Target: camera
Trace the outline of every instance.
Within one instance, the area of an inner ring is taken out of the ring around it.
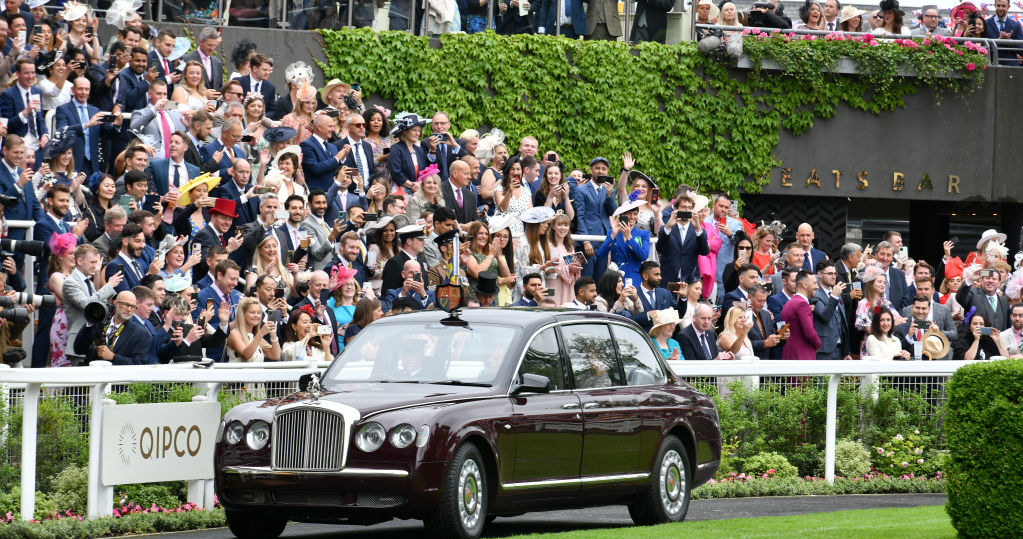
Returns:
[[[88,324],[96,324],[101,323],[113,316],[113,308],[109,303],[101,302],[92,302],[87,304],[83,311],[84,318]]]
[[[613,182],[613,177],[609,175],[600,175],[596,176],[595,181],[602,184],[609,183]]]
[[[6,308],[4,309],[0,309],[0,319],[6,320],[10,323],[17,324],[27,324],[30,320],[29,314],[26,308]]]
[[[42,257],[45,252],[45,244],[41,241],[13,240],[9,239],[4,239],[0,241],[0,250],[38,257]]]
[[[250,144],[254,141],[254,137],[251,135],[243,135],[240,140],[243,143],[248,143]]]
[[[329,109],[326,111],[326,115],[331,118],[339,118],[340,114],[339,110],[333,109]]]
[[[12,296],[0,296],[0,307],[8,308],[12,308],[16,305],[26,305],[31,304],[36,307],[45,308],[55,308],[56,306],[54,295],[37,295],[30,293],[20,292]]]
[[[16,207],[20,198],[6,195],[0,195],[0,205],[3,205],[6,209],[11,209]]]

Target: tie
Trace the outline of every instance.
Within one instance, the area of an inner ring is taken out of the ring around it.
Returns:
[[[108,324],[105,333],[105,339],[108,346],[111,344],[112,337],[113,337],[116,329],[113,324]]]
[[[212,81],[212,73],[211,60],[209,56],[201,56],[203,63],[204,68],[206,75],[207,81]]]
[[[165,111],[160,111],[159,113],[161,124],[161,130],[163,138],[164,157],[169,159],[169,143],[171,135],[171,128],[167,118],[167,115]]]
[[[988,296],[988,300],[990,305],[993,312],[997,312],[997,300],[996,296]]]
[[[83,129],[84,137],[84,153],[85,159],[91,161],[90,146],[90,129]],[[83,126],[88,122],[88,118],[86,106],[83,104],[78,104],[78,108],[81,122]]]
[[[364,178],[368,176],[363,171],[362,165],[362,161],[359,154],[360,154],[361,142],[357,146],[353,144],[352,147],[352,154],[354,158],[355,163],[360,175]]]
[[[711,355],[711,351],[706,336],[706,332],[701,333],[701,340],[704,350],[706,358],[709,360],[713,359]]]
[[[173,185],[176,187],[180,187],[180,169],[181,165],[176,163],[173,167]]]
[[[761,336],[766,338],[767,337],[761,316],[760,312],[754,312],[754,317],[756,321]]]
[[[828,25],[828,29],[829,31],[833,31],[834,29],[834,24],[833,22],[829,22]]]
[[[811,271],[813,270],[811,262],[810,253],[808,250],[804,255],[804,267]]]
[[[140,266],[137,261],[132,261],[132,265],[136,272],[138,277],[139,281],[141,281],[143,277],[143,273]]]
[[[30,118],[28,118],[28,124],[29,130],[32,136],[38,138],[36,122],[36,112],[33,108]],[[30,96],[30,91],[26,91],[24,99],[27,106],[31,101]]]
[[[86,278],[85,281],[87,287],[88,293],[89,296],[93,296],[94,290],[91,278]]]
[[[166,57],[162,59],[165,75],[169,75],[170,71],[168,63]]]
[[[655,291],[653,290],[649,290],[651,291],[647,291],[647,295],[651,309],[652,309],[656,308],[655,301]]]
[[[458,207],[461,208],[463,207],[463,201],[462,194],[460,188],[456,188],[455,191],[456,199]]]
[[[67,227],[65,222],[61,220],[57,222],[58,226],[59,229],[61,233],[66,233],[68,232]]]
[[[220,235],[220,240],[222,244],[222,246],[226,247],[227,246],[227,242],[224,236],[222,235]]]
[[[256,93],[260,93],[261,83],[261,81],[257,81],[254,87],[253,91]]]

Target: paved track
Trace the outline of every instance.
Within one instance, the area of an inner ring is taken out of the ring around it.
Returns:
[[[752,517],[795,515],[855,509],[862,509],[943,505],[947,499],[944,494],[860,495],[742,498],[706,500],[693,500],[686,520],[713,520]],[[556,532],[594,528],[604,528],[633,525],[624,506],[594,508],[529,514],[511,518],[499,518],[487,528],[485,537],[502,537],[527,533]],[[423,529],[418,521],[391,521],[370,527],[356,526],[339,526],[290,523],[282,537],[312,539],[345,538],[354,537],[378,539],[406,539],[423,536]],[[158,535],[162,538],[203,539],[230,539],[234,537],[226,528]]]

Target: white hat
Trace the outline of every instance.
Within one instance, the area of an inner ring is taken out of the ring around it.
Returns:
[[[535,206],[524,211],[518,216],[523,223],[533,223],[535,224],[542,223],[554,218],[556,213],[552,208],[545,206]]]
[[[614,212],[612,217],[616,217],[620,215],[630,211],[635,210],[641,207],[645,204],[645,200],[638,199],[619,206]]]
[[[652,335],[655,330],[664,325],[673,324],[677,324],[681,322],[681,320],[676,309],[672,308],[666,308],[666,309],[650,311],[649,317],[653,325],[648,333]]]
[[[408,225],[401,228],[396,231],[400,239],[402,240],[410,238],[425,238],[424,229],[424,225],[416,225]]]
[[[167,60],[172,61],[182,57],[183,56],[188,53],[192,46],[190,39],[184,36],[175,38],[175,44],[170,54],[168,55]]]
[[[700,0],[697,5],[710,5],[710,10],[708,16],[708,21],[713,22],[717,19],[720,13],[720,10],[716,4],[711,0]]]
[[[977,250],[981,249],[982,245],[989,240],[996,239],[1001,243],[1005,242],[1007,238],[1006,234],[997,232],[995,229],[989,229],[984,231],[980,239],[977,244]]]
[[[707,196],[696,194],[692,194],[690,195],[694,202],[694,206],[692,210],[693,214],[698,213],[707,207],[709,200]]]
[[[74,21],[86,15],[88,11],[88,6],[84,4],[72,1],[67,1],[64,6],[64,9],[59,13],[66,22]],[[31,8],[38,7],[47,3],[47,1],[39,1],[35,2],[29,1],[29,7]]]
[[[27,3],[27,8],[32,9],[43,6],[49,2],[49,0],[29,0],[25,3]],[[72,2],[68,2],[69,4]]]
[[[301,160],[302,151],[300,146],[296,145],[289,145],[278,151],[271,164],[271,168],[279,169],[279,161],[284,154],[291,153],[299,157],[299,160]]]
[[[501,215],[496,215],[489,220],[489,232],[492,234],[505,229],[509,229],[514,217],[507,214],[503,214]]]

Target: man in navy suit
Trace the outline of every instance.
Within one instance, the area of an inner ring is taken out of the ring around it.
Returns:
[[[478,220],[477,208],[478,204],[476,194],[471,188],[471,170],[468,164],[463,161],[455,161],[450,165],[448,181],[441,181],[440,190],[445,202],[445,206],[453,211],[462,230],[466,233],[471,223]]]
[[[39,106],[31,107],[31,95],[41,100],[41,91],[32,85],[35,79],[35,65],[33,61],[27,58],[20,58],[15,65],[15,71],[16,83],[0,95],[0,117],[8,118],[7,135],[17,135],[27,142],[32,141],[37,143],[32,146],[38,149],[46,145],[48,138],[45,120]]]
[[[685,301],[684,296],[676,297],[668,290],[659,286],[661,281],[661,267],[656,261],[644,261],[640,267],[641,284],[637,291],[643,308],[641,312],[630,316],[648,333],[653,324],[648,315],[650,311],[662,310],[668,308],[674,308],[679,309],[680,303],[684,305]],[[684,313],[680,310],[680,316]]]
[[[354,231],[348,231],[341,235],[339,242],[342,257],[340,261],[346,268],[358,271],[355,278],[361,287],[370,277],[372,272],[366,267],[365,258],[365,247],[358,233]]]
[[[617,207],[613,193],[613,182],[601,184],[595,181],[598,176],[607,175],[609,168],[609,161],[603,157],[596,157],[589,163],[590,179],[585,178],[576,182],[570,194],[574,202],[577,218],[577,234],[607,236],[610,232],[610,217]],[[582,242],[581,248],[588,259],[581,274],[591,276],[598,281],[606,269],[608,261],[592,259],[596,251],[590,242]],[[668,270],[667,265],[661,269]],[[660,243],[657,250],[660,252]]]
[[[817,350],[817,360],[839,360],[848,358],[850,350],[850,343],[848,337],[848,328],[842,296],[845,289],[845,283],[837,282],[837,273],[833,262],[825,260],[818,263],[817,270],[819,285],[812,300],[814,329],[821,340],[821,347]]]
[[[354,168],[358,170],[362,189],[368,189],[369,178],[377,171],[372,147],[369,142],[364,139],[366,124],[364,117],[356,113],[352,113],[347,120],[347,124],[349,136],[339,141],[337,145],[339,149],[349,146],[353,147],[342,163],[345,166]]]
[[[434,290],[426,290],[426,274],[422,271],[422,267],[418,261],[409,259],[405,261],[400,274],[401,279],[398,287],[386,291],[382,296],[381,300],[382,308],[385,313],[390,311],[392,305],[400,298],[411,298],[414,310],[426,309],[435,301]]]
[[[0,194],[17,198],[17,204],[12,208],[4,208],[4,214],[7,220],[29,220],[39,222],[44,218],[43,209],[36,199],[34,188],[31,183],[32,171],[21,168],[24,163],[26,147],[22,138],[17,135],[9,135],[4,138],[3,147],[4,156],[0,168]],[[10,228],[7,235],[7,239],[25,240],[25,228]],[[24,255],[15,253],[14,258],[16,266],[20,272],[23,265]]]
[[[174,84],[178,83],[182,74],[175,71],[177,60],[172,60],[168,59],[174,48],[176,39],[175,35],[171,30],[165,29],[160,29],[157,37],[148,55],[148,68],[155,68],[158,75],[158,79],[166,83],[168,95],[173,92]]]
[[[911,305],[911,299],[909,295],[904,272],[896,267],[893,263],[895,248],[890,242],[883,241],[878,243],[875,255],[879,267],[883,270],[887,280],[885,287],[885,298],[889,300],[893,312],[899,313],[907,306]]]
[[[767,306],[776,321],[781,319],[781,312],[784,306],[796,293],[796,289],[795,276],[801,268],[789,266],[783,269],[780,274],[780,285],[777,289],[778,291],[767,299]]]
[[[692,324],[676,332],[676,339],[679,343],[682,356],[686,360],[724,360],[733,359],[734,355],[727,351],[719,351],[716,342],[716,336],[713,330],[713,318],[714,308],[709,304],[701,301],[697,306],[692,318]]]
[[[327,204],[327,210],[323,217],[325,222],[330,225],[343,214],[347,214],[348,209],[354,206],[366,208],[368,204],[367,200],[363,197],[352,192],[353,179],[348,175],[344,173],[343,169],[339,169],[335,180],[326,192]]]
[[[237,78],[246,95],[250,92],[256,92],[262,95],[266,104],[265,115],[272,120],[279,120],[280,116],[276,112],[275,105],[276,101],[275,94],[275,87],[268,80],[273,71],[273,60],[265,55],[256,53],[250,59],[250,74]]]
[[[675,202],[675,211],[671,213],[668,221],[659,233],[656,246],[662,265],[662,286],[666,286],[668,282],[698,282],[701,277],[697,261],[699,255],[707,255],[710,251],[706,234],[699,219],[686,218],[680,220],[679,211],[692,213],[693,205],[692,198],[680,197]]]
[[[142,327],[149,337],[149,346],[147,352],[146,364],[168,363],[178,351],[178,347],[171,342],[171,336],[164,327],[154,325],[150,318],[156,302],[156,295],[153,290],[148,287],[140,285],[133,288],[131,292],[135,295],[137,306],[132,321]]]
[[[204,86],[219,92],[223,86],[224,65],[222,60],[213,55],[221,42],[221,36],[215,27],[204,27],[197,39],[197,48],[194,52],[187,54],[180,59],[184,62],[195,61],[203,65],[203,78]]]
[[[178,189],[192,178],[200,176],[200,168],[184,160],[184,153],[187,148],[187,136],[180,132],[175,132],[171,137],[169,145],[169,157],[151,160],[144,171],[155,180],[157,194],[164,195],[173,187]]]
[[[753,325],[748,334],[755,355],[761,359],[780,359],[780,346],[781,340],[777,333],[776,319],[766,307],[767,295],[766,289],[761,284],[754,284],[749,293],[750,311],[753,317]]]
[[[115,84],[113,101],[115,105],[120,105],[120,112],[125,113],[142,109],[147,106],[147,95],[150,83],[158,77],[155,68],[147,71],[148,55],[146,50],[140,47],[134,47],[131,51],[131,59],[127,67],[120,72]]]
[[[803,250],[803,260],[801,268],[812,273],[816,271],[817,263],[828,258],[824,252],[817,249],[812,246],[814,235],[812,227],[807,223],[802,223],[797,227],[796,238],[797,242]]]
[[[74,97],[71,101],[57,108],[55,115],[55,126],[58,131],[66,128],[76,130],[78,136],[73,145],[73,157],[76,170],[85,173],[87,177],[100,170],[100,153],[99,141],[102,137],[113,137],[123,120],[118,114],[113,123],[103,123],[102,119],[106,114],[98,108],[88,103],[91,90],[91,81],[86,77],[77,77],[74,82],[72,92]]]
[[[250,185],[251,179],[251,165],[246,159],[237,159],[227,171],[227,175],[222,177],[221,181],[216,188],[212,190],[210,196],[238,201],[237,210],[238,217],[234,221],[235,226],[241,226],[255,221],[259,213],[260,197],[253,194],[253,189]]]
[[[1019,22],[1006,16],[1009,6],[1009,0],[996,0],[994,4],[996,14],[985,21],[985,38],[994,39],[1002,39],[1023,40],[1023,31]],[[1015,51],[999,52],[999,59],[1011,58],[1013,61],[999,61],[1004,65],[1018,65]]]
[[[115,365],[143,365],[147,363],[150,347],[150,339],[147,330],[131,319],[139,303],[132,292],[126,290],[118,293],[114,300],[115,311],[109,323],[86,325],[78,334],[73,344],[74,355],[86,356],[86,363],[98,359],[109,361]],[[96,345],[97,340],[103,343]]]
[[[193,319],[197,319],[201,311],[205,309],[208,302],[212,300],[214,311],[219,309],[221,302],[228,301],[232,307],[232,320],[238,313],[234,311],[241,299],[241,293],[235,289],[240,275],[240,266],[232,260],[225,260],[217,264],[214,274],[214,281],[208,286],[200,290],[197,295],[196,310],[192,313]],[[223,353],[222,349],[207,350],[207,356],[216,361],[221,361]]]
[[[227,178],[228,170],[236,160],[245,160],[245,154],[240,142],[243,130],[241,121],[235,118],[228,118],[223,123],[220,137],[212,142],[201,147],[200,152],[201,158],[204,163],[211,160],[219,164],[220,178]]]
[[[556,27],[560,27],[560,35],[572,39],[588,34],[586,13],[582,7],[583,0],[564,0],[563,6],[564,14],[570,17],[570,23],[562,24],[563,20],[558,12],[559,4],[556,0],[542,0],[540,10],[540,14],[536,22],[537,26],[537,33],[543,33],[550,36],[556,35]]]
[[[325,114],[317,114],[313,121],[313,135],[308,138],[300,144],[302,151],[302,166],[307,186],[310,190],[317,189],[328,192],[334,180],[334,176],[351,150],[351,146],[344,146],[339,150],[331,143],[327,141],[333,132],[334,120]]]
[[[146,244],[144,234],[140,225],[130,222],[124,225],[120,238],[115,238],[115,244],[119,243],[119,250],[117,254],[107,265],[104,274],[107,279],[119,272],[123,274],[123,280],[114,290],[121,291],[130,290],[139,285],[147,270],[137,260],[141,255]]]
[[[447,113],[438,110],[433,116],[431,122],[431,135],[428,140],[429,149],[427,158],[432,162],[437,163],[442,181],[447,180],[451,163],[458,159],[458,154],[461,149],[455,137],[450,133],[451,123]]]
[[[523,293],[521,299],[511,305],[515,307],[538,307],[540,302],[545,296],[545,291],[543,287],[543,281],[540,273],[531,273],[526,275],[522,278],[523,288]]]

